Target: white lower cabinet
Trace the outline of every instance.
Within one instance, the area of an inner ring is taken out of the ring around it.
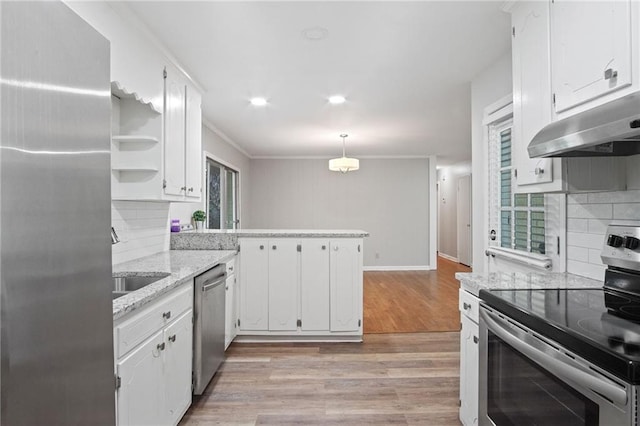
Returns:
[[[462,289],[459,289],[459,305],[461,313],[460,354],[460,407],[459,416],[461,423],[465,426],[478,425],[479,370],[479,330],[478,319],[479,299]]]
[[[116,323],[114,329],[116,352],[116,370],[119,386],[116,392],[117,410],[117,425],[122,426],[130,425],[173,426],[179,422],[191,403],[193,317],[193,281],[189,282],[139,311],[134,312]]]
[[[236,337],[238,328],[237,323],[237,303],[238,299],[237,292],[238,285],[237,281],[237,277],[235,273],[235,258],[226,264],[227,276],[225,287],[225,350]]]
[[[330,241],[323,239],[306,239],[301,242],[300,268],[301,272],[300,287],[301,331],[321,331],[330,329],[330,288],[328,284],[330,277]]]
[[[349,240],[333,240],[331,244],[330,269],[331,316],[330,325],[330,331],[356,331],[361,328],[362,294],[362,246],[359,241]]]
[[[362,238],[350,238],[327,239],[319,238],[274,238],[270,239],[242,238],[238,241],[240,245],[240,330],[239,335],[299,335],[362,335]]]

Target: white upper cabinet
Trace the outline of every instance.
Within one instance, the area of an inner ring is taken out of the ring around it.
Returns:
[[[550,18],[552,92],[555,96],[555,112],[560,114],[579,105],[589,102],[591,108],[613,98],[603,96],[635,84],[632,66],[632,46],[638,44],[633,42],[631,1],[580,1],[556,0],[551,2]]]
[[[200,200],[202,192],[202,166],[201,162],[202,154],[201,131],[201,95],[187,83],[186,79],[179,71],[168,65],[165,70],[164,144],[165,151],[164,164],[164,192],[170,201],[185,201],[192,202]]]
[[[556,191],[560,189],[560,175],[561,161],[549,159],[530,159],[527,150],[528,145],[538,131],[551,122],[552,114],[551,84],[549,50],[549,3],[536,1],[516,3],[512,11],[512,55],[513,77],[513,106],[514,160],[517,173],[517,185],[527,192]],[[554,172],[557,176],[554,180]]]
[[[202,184],[203,180],[202,171],[202,124],[201,101],[201,96],[199,92],[189,85],[186,86],[186,116],[185,159],[185,175],[186,197],[190,199],[189,201],[199,200],[202,195]]]
[[[184,175],[185,147],[185,135],[186,129],[185,122],[186,100],[186,84],[179,73],[170,68],[165,71],[164,125],[165,171],[164,175],[165,183],[164,193],[168,195],[181,196],[185,195],[186,191]]]

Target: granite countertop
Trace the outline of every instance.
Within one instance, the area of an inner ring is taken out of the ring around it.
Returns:
[[[482,274],[472,273],[463,273],[459,272],[454,275],[461,283],[462,288],[478,297],[480,289],[560,289],[583,288],[602,288],[604,282],[567,273],[554,273],[550,272],[532,273],[523,273],[517,272],[511,273],[499,272]]]
[[[159,296],[166,293],[182,284],[187,280],[203,272],[220,263],[226,262],[237,253],[233,250],[170,250],[131,261],[114,265],[112,271],[113,277],[142,276],[151,276],[169,273],[170,275],[136,291],[132,292],[113,301],[113,319],[117,320],[128,313],[149,303]]]
[[[236,230],[215,230],[189,231],[182,233],[187,235],[194,234],[198,235],[215,234],[220,234],[233,235],[237,237],[287,237],[291,238],[314,237],[330,237],[351,238],[368,237],[369,233],[362,230],[334,230],[292,229],[238,229]]]

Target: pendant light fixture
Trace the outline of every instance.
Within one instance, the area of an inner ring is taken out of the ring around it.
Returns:
[[[329,171],[338,171],[342,173],[346,173],[350,171],[355,171],[359,169],[359,160],[355,158],[350,158],[346,157],[345,150],[345,140],[348,134],[341,134],[340,136],[343,141],[343,153],[342,157],[336,158],[329,160]]]

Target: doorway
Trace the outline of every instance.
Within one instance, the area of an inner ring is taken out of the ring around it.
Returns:
[[[467,266],[471,266],[472,258],[472,243],[471,222],[472,218],[471,207],[471,175],[458,177],[457,184],[457,256],[459,263]]]

